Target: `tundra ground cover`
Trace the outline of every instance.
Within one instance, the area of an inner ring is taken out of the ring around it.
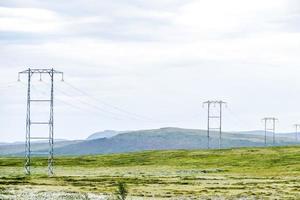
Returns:
[[[57,157],[55,161],[55,176],[47,177],[46,166],[47,161],[42,158],[33,158],[33,175],[25,176],[23,172],[23,158],[15,157],[0,157],[0,199],[18,199],[14,197],[38,199],[111,199],[118,182],[125,182],[129,188],[129,199],[275,199],[300,199],[300,147],[289,147],[249,148],[214,150],[195,150],[149,151],[134,153],[73,157]]]

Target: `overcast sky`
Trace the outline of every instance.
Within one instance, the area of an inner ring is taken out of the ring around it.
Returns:
[[[221,99],[228,102],[228,107],[224,111],[224,130],[233,131],[263,129],[261,118],[271,116],[279,118],[278,131],[293,131],[292,125],[300,122],[300,2],[296,0],[116,0],[76,0],[72,1],[52,0],[0,0],[0,141],[23,141],[25,136],[26,96],[26,77],[22,77],[22,81],[17,83],[17,72],[29,68],[45,68],[52,67],[65,73],[65,82],[60,82],[58,76],[55,82],[55,138],[82,139],[94,132],[107,129],[128,130],[155,128],[170,126],[189,128],[206,128],[206,112],[201,102],[212,99]],[[40,83],[37,76],[33,82],[35,89],[33,93],[45,94],[47,84]],[[42,109],[36,109],[35,117],[42,117]],[[43,81],[50,79],[45,76]]]

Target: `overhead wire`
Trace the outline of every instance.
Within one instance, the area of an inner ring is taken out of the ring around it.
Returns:
[[[74,102],[75,101],[79,102],[79,103],[94,109],[101,112],[102,113],[108,114],[115,119],[119,120],[123,120],[121,118],[127,117],[125,118],[127,119],[136,120],[145,122],[158,123],[175,123],[175,121],[169,122],[163,122],[155,120],[149,117],[138,114],[131,112],[119,107],[108,103],[87,93],[87,92],[80,89],[68,82],[64,81],[65,85],[72,89],[73,93],[73,94],[69,94],[70,90],[67,90],[68,92],[59,88],[55,86],[55,90],[68,97]],[[74,97],[74,92],[76,92],[75,96],[76,95],[81,95],[88,98],[94,102],[100,103],[102,105],[107,107],[108,108],[112,109],[113,110],[108,110],[103,108],[88,101],[80,99]],[[65,101],[63,102],[66,104],[70,103],[66,101]],[[177,121],[182,123],[182,120]],[[41,82],[45,83],[44,81]],[[186,121],[188,120],[183,120]]]
[[[229,108],[227,108],[228,112],[235,121],[240,124],[241,124],[245,125],[243,126],[252,127],[248,125],[250,124],[242,119],[237,115]]]
[[[64,81],[65,85],[69,86],[73,91],[71,95],[69,89],[67,93],[66,91],[55,86],[55,91],[57,91],[61,94],[70,98],[72,102],[76,101],[80,103],[80,104],[96,110],[97,111],[110,117],[116,120],[123,120],[122,117],[123,119],[126,115],[126,119],[131,118],[129,119],[135,120],[159,123],[166,123],[168,122],[163,122],[153,121],[151,118],[147,117],[131,112],[128,111],[124,109],[108,103],[93,96],[89,94],[85,91],[83,91],[72,84],[69,83]],[[74,91],[76,91],[76,95],[81,95],[88,98],[93,101],[95,102],[99,102],[103,105],[108,107],[114,110],[115,111],[108,110],[100,107],[88,101],[76,98],[74,98]],[[78,110],[83,110],[82,106],[78,106],[78,104],[71,103],[70,101],[63,100],[59,98],[55,99],[65,104]],[[238,123],[242,122],[244,125],[248,123],[246,123],[234,114],[231,110],[232,109],[228,109],[229,112]],[[37,91],[42,92],[36,88],[32,85],[33,89]],[[183,122],[188,120],[180,120],[177,122]],[[170,123],[175,123],[178,121],[173,121]],[[46,84],[46,82],[42,81],[42,82]],[[116,111],[120,111],[118,112],[116,114]],[[125,116],[123,115],[126,114]]]
[[[107,110],[103,109],[100,107],[96,105],[91,104],[88,102],[81,99],[75,98],[73,97],[75,96],[70,95],[64,91],[62,90],[61,90],[55,86],[55,90],[60,92],[62,94],[68,97],[70,97],[73,101],[77,101],[83,105],[88,106],[91,108],[98,110],[96,111],[103,113],[101,114],[110,115],[108,116],[116,120],[123,120],[117,116],[116,115],[116,114]]]
[[[101,104],[111,108],[115,110],[120,112],[121,113],[126,114],[126,116],[131,118],[144,121],[148,121],[156,123],[161,123],[149,117],[138,114],[128,111],[124,109],[108,103],[93,96],[84,91],[83,91],[72,84],[71,84],[68,82],[64,82],[65,84],[82,95],[83,95],[89,98],[94,101],[101,103]]]
[[[85,107],[87,106],[93,110],[89,110],[94,112],[96,111],[100,112],[108,117],[109,117],[116,120],[122,120],[119,116],[114,113],[104,109],[96,105],[90,103],[86,101],[76,98],[74,98],[74,95],[71,95],[55,86],[55,91],[57,91],[61,94],[70,98],[73,102],[76,101],[80,103],[80,105],[84,105]],[[79,110],[83,111],[84,109],[82,107],[73,104],[68,101],[63,100],[58,98],[56,98],[56,100],[76,109]],[[47,95],[47,93],[42,91],[38,89],[33,85],[30,86],[37,92],[44,95]],[[44,81],[40,81],[43,83],[47,85],[48,84]],[[25,85],[24,82],[23,85]]]
[[[3,83],[5,82],[0,83],[0,90],[3,90],[12,88],[12,87],[16,86],[17,82],[18,81],[13,81],[15,82],[9,82]]]
[[[77,110],[81,110],[82,111],[83,109],[75,105],[61,99],[57,98],[56,97],[55,101],[58,101],[67,105],[68,106],[73,108]],[[44,95],[47,95],[47,93],[38,89],[33,85],[31,85],[32,89],[36,92]],[[20,83],[24,86],[28,86],[22,82]]]

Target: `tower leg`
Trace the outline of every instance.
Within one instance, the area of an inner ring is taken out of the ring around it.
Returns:
[[[51,89],[50,106],[50,112],[49,129],[49,148],[48,165],[48,174],[49,176],[53,175],[53,160],[54,160],[53,156],[53,152],[54,148],[53,149],[54,141],[53,135],[54,133],[54,124],[53,109],[54,91],[54,77],[53,68],[51,71],[50,77],[51,75]]]
[[[24,167],[25,169],[25,173],[26,175],[30,175],[31,173],[31,150],[30,133],[31,127],[30,104],[31,96],[30,98],[31,92],[31,76],[32,74],[30,68],[28,71],[28,82],[27,99],[27,107],[26,124],[26,133],[25,150],[25,163]]]

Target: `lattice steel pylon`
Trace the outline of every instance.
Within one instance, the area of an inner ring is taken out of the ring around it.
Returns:
[[[264,121],[265,131],[265,136],[264,138],[265,146],[267,146],[267,133],[268,131],[272,133],[273,135],[273,145],[275,145],[275,135],[276,123],[278,120],[277,118],[273,117],[266,117],[262,119]],[[270,124],[267,122],[271,122],[271,126],[269,128],[268,124]]]
[[[300,124],[294,124],[295,130],[295,138],[297,142],[299,138],[298,137],[299,132]]]
[[[221,149],[222,145],[222,111],[223,105],[227,105],[227,103],[223,101],[207,101],[202,103],[204,104],[202,105],[207,105],[207,112],[208,110],[207,117],[207,147],[209,150],[210,146],[210,132],[213,131],[218,131],[219,133],[219,149]],[[217,104],[219,108],[219,112],[216,114],[213,115],[211,114],[212,104],[215,108]],[[218,122],[219,126],[217,127],[211,127],[211,120],[218,120],[219,124]]]
[[[57,71],[53,69],[32,69],[30,68],[26,70],[19,72],[18,77],[19,82],[20,80],[20,75],[24,74],[27,75],[28,86],[27,91],[27,103],[26,126],[26,131],[25,154],[25,159],[24,168],[27,175],[31,175],[31,156],[35,154],[39,154],[42,152],[36,152],[36,153],[31,150],[31,140],[48,140],[49,145],[49,149],[47,153],[48,155],[48,174],[49,176],[53,175],[54,153],[54,108],[53,110],[54,104],[54,74],[60,74],[63,82],[63,72]],[[42,74],[48,74],[51,80],[50,99],[31,99],[31,87],[32,77],[35,73],[40,75],[40,82],[42,79]],[[31,120],[31,103],[35,102],[45,102],[50,104],[49,121],[43,122],[35,122]],[[48,137],[31,137],[31,125],[49,125],[49,133]]]

